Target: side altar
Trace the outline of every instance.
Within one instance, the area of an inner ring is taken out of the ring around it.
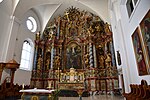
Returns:
[[[48,86],[54,89],[58,88],[62,89],[66,89],[82,88],[90,92],[98,92],[105,91],[106,93],[112,91],[116,88],[118,88],[118,77],[116,65],[115,55],[113,45],[113,41],[112,36],[111,27],[108,23],[103,21],[100,17],[87,11],[81,11],[75,7],[68,7],[64,13],[64,14],[50,20],[47,24],[43,33],[37,32],[35,42],[35,49],[33,67],[31,79],[31,88],[47,88]]]

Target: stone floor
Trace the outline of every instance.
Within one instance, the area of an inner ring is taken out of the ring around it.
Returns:
[[[86,97],[82,97],[82,100],[125,100],[124,97],[120,96],[108,95],[93,95],[95,96]],[[79,100],[79,97],[59,97],[59,100]]]
[[[82,100],[124,100],[126,99],[122,96],[108,95],[93,95],[95,96],[86,97],[82,97]],[[79,97],[59,97],[59,100],[79,100]],[[6,99],[9,100],[16,100],[16,99]],[[18,99],[17,100],[21,100],[22,99]],[[80,98],[80,100],[81,100],[81,99]]]

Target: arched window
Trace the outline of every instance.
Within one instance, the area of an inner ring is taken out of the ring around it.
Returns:
[[[32,68],[33,54],[33,45],[32,41],[26,40],[25,40],[23,44],[22,50],[21,61],[20,65],[20,69],[27,70],[31,70]]]

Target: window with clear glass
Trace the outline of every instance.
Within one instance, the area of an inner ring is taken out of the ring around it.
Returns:
[[[0,4],[2,1],[4,0],[0,0]]]
[[[134,0],[134,4],[136,5],[138,1],[139,0]]]
[[[31,70],[32,60],[33,57],[32,52],[32,47],[30,42],[26,40],[25,40],[23,44],[22,50],[21,61],[20,65],[20,69],[29,70]]]
[[[137,2],[140,0],[127,0],[126,7],[127,7],[127,11],[129,16],[130,17],[133,12],[134,11],[136,6],[137,6]]]
[[[26,23],[28,30],[30,30],[32,32],[36,32],[37,28],[37,24],[36,20],[32,17],[30,15],[30,18],[29,16],[26,22]]]
[[[129,17],[130,17],[132,12],[133,12],[134,8],[132,0],[128,0],[126,5],[127,7],[127,9]]]

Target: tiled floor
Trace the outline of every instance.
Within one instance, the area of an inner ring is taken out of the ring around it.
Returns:
[[[82,97],[82,100],[124,100],[124,97],[120,96],[108,95],[97,95],[93,96],[87,97]],[[59,100],[79,100],[79,97],[59,97]]]

